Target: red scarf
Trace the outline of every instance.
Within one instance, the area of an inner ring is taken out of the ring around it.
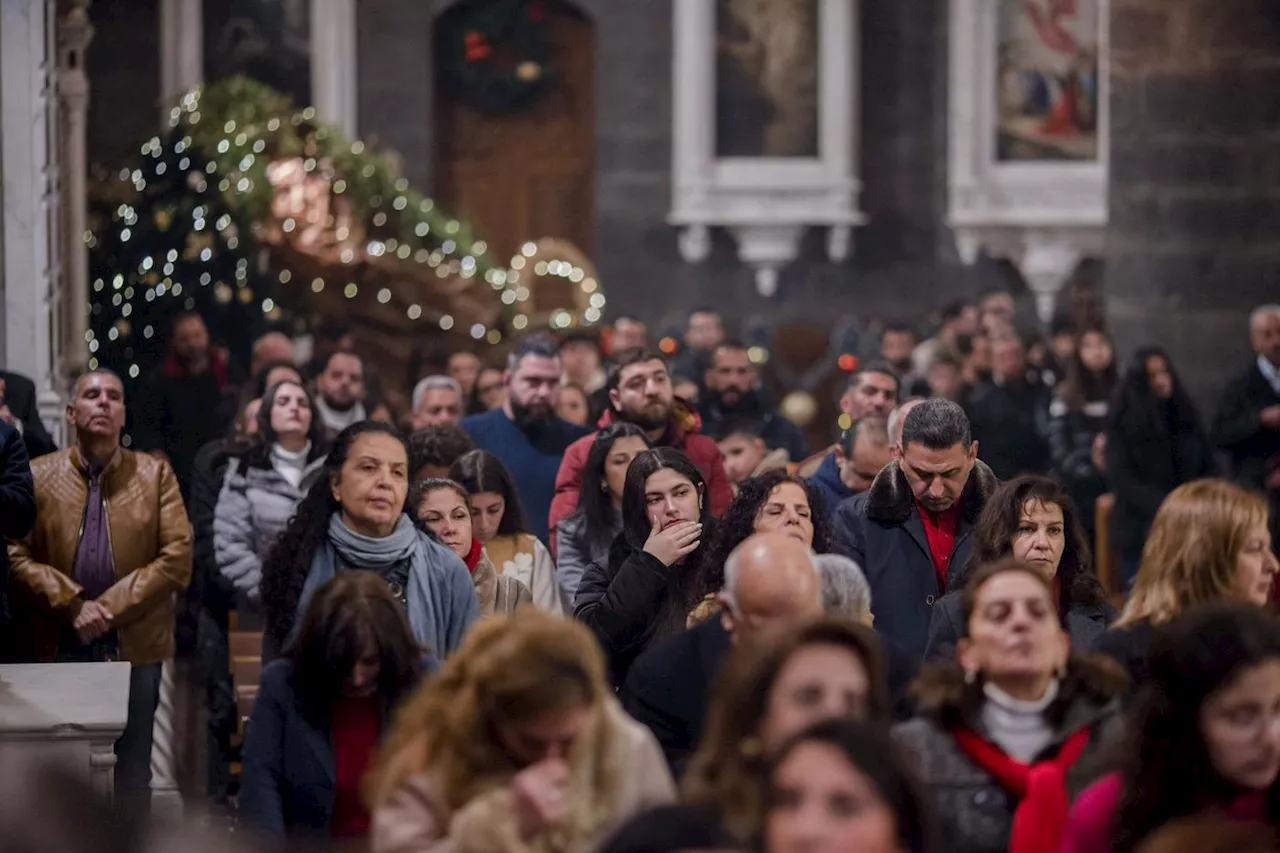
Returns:
[[[478,540],[473,539],[471,548],[465,559],[466,566],[471,573],[474,573],[475,568],[479,561],[483,552],[483,547]]]
[[[1014,813],[1008,853],[1041,853],[1058,850],[1066,826],[1069,809],[1069,800],[1066,784],[1066,773],[1079,758],[1090,738],[1090,728],[1082,729],[1068,738],[1055,757],[1035,764],[1025,764],[1012,758],[1002,750],[971,730],[959,728],[953,732],[957,745],[978,767],[995,778],[1005,790],[1019,801]]]

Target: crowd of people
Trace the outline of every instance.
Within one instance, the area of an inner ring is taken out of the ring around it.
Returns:
[[[128,661],[131,665],[127,726],[116,742],[114,834],[145,828],[162,663],[176,656],[199,660],[203,681],[203,740],[210,808],[227,810],[248,848],[326,843],[378,853],[599,853],[754,850],[764,853],[1161,853],[1278,850],[1280,835],[1280,619],[1275,615],[1280,474],[1280,306],[1260,306],[1249,319],[1255,359],[1226,385],[1212,421],[1205,421],[1163,350],[1139,348],[1122,372],[1105,330],[1057,324],[1045,340],[1018,332],[1007,292],[948,307],[927,341],[911,326],[884,324],[840,393],[846,427],[823,448],[773,407],[749,348],[728,337],[717,311],[695,310],[679,354],[650,349],[642,322],[620,316],[603,342],[586,332],[518,339],[496,366],[465,350],[425,360],[402,390],[367,366],[343,329],[322,329],[307,360],[278,332],[259,338],[241,371],[193,313],[173,319],[168,360],[133,401],[109,369],[79,376],[67,408],[68,447],[59,451],[19,393],[0,406],[0,528],[10,543],[0,567],[0,654],[6,662]],[[246,723],[231,685],[231,630],[260,633],[262,671]],[[1113,558],[1121,571],[1108,589],[1094,561]],[[22,389],[22,377],[3,375],[0,390]]]

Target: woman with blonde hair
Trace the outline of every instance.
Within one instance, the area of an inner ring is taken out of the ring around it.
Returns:
[[[1259,495],[1221,479],[1202,479],[1177,487],[1161,504],[1146,540],[1134,586],[1119,619],[1111,629],[1099,637],[1092,648],[1119,661],[1127,668],[1134,686],[1146,682],[1147,661],[1153,629],[1194,607],[1215,602],[1235,600],[1267,606],[1278,564],[1271,548],[1267,502]]]
[[[764,807],[758,781],[768,759],[781,744],[808,725],[826,719],[852,717],[889,727],[892,711],[880,645],[872,629],[845,618],[828,617],[778,632],[734,651],[716,685],[700,747],[690,761],[681,785],[685,803],[717,808],[727,830],[742,841],[750,838],[758,829]]]
[[[639,811],[671,801],[675,791],[660,750],[649,731],[628,718],[612,696],[602,655],[589,630],[574,621],[556,618],[531,608],[520,608],[509,618],[479,623],[445,665],[404,705],[369,786],[373,810],[372,849],[376,853],[442,853],[458,849],[499,853],[534,850],[544,853],[590,853],[619,825]]]

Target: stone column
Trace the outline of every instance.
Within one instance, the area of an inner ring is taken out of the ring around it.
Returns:
[[[160,127],[169,128],[170,112],[178,98],[203,82],[203,21],[201,0],[160,0],[161,59]]]
[[[85,53],[93,35],[87,9],[89,0],[77,0],[58,23],[57,41],[58,51],[57,86],[60,114],[59,143],[61,186],[61,232],[57,244],[62,256],[64,292],[60,305],[60,344],[57,348],[58,362],[55,366],[64,382],[69,382],[87,367],[86,336],[89,312],[89,282],[88,253],[84,240],[87,229],[87,174],[86,129],[89,87],[85,66]]]
[[[4,178],[3,187],[4,364],[6,369],[29,376],[36,385],[38,410],[55,440],[60,440],[64,420],[55,371],[58,324],[54,315],[60,275],[57,265],[59,191],[57,161],[53,38],[56,20],[53,0],[38,2],[0,2],[0,96]]]
[[[1123,351],[1147,342],[1166,346],[1185,382],[1202,403],[1212,406],[1224,376],[1243,367],[1249,355],[1246,315],[1254,304],[1275,300],[1280,288],[1280,144],[1280,9],[1273,0],[1111,0],[1110,226],[1107,238],[1104,285],[1108,316]]]
[[[319,118],[333,124],[350,140],[358,139],[357,108],[357,49],[356,0],[311,0],[311,60],[312,100]]]

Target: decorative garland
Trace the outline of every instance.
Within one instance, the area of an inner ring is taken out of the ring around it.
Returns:
[[[446,17],[439,44],[442,72],[448,94],[467,105],[486,113],[508,113],[524,108],[550,87],[554,77],[550,65],[552,46],[547,20],[548,12],[547,0],[490,0],[456,7]]]

